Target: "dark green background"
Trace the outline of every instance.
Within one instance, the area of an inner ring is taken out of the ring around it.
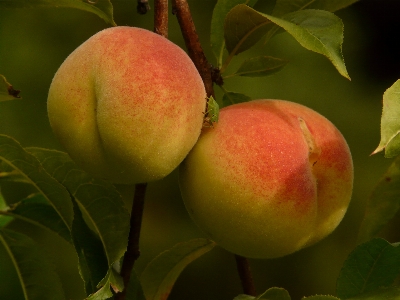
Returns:
[[[391,161],[381,155],[369,156],[378,144],[380,137],[381,100],[384,91],[400,78],[399,51],[394,42],[400,28],[396,13],[400,11],[397,1],[376,0],[372,1],[362,0],[349,8],[336,13],[345,23],[345,38],[343,49],[346,65],[352,81],[342,78],[328,60],[322,56],[303,49],[292,37],[285,33],[277,35],[266,48],[260,45],[255,49],[240,55],[233,63],[229,70],[234,70],[243,58],[263,54],[273,55],[290,60],[289,65],[274,76],[261,78],[237,78],[226,80],[225,88],[232,91],[245,93],[254,98],[274,98],[290,100],[309,106],[327,117],[340,129],[348,142],[354,159],[355,177],[353,198],[346,217],[337,230],[326,239],[314,246],[283,258],[271,260],[251,260],[256,286],[259,293],[272,286],[286,287],[293,299],[316,294],[334,294],[336,279],[343,261],[356,244],[357,231],[363,215],[365,203],[371,191]],[[0,103],[0,133],[11,135],[24,145],[61,149],[52,133],[47,119],[46,104],[47,91],[53,75],[66,56],[93,34],[107,27],[101,19],[94,15],[75,9],[48,9],[0,10],[0,71],[16,88],[21,90],[22,100]],[[148,261],[160,252],[172,246],[177,242],[204,236],[190,221],[180,198],[176,171],[163,180],[149,184],[147,196],[141,243],[142,255],[136,265],[139,274]],[[169,299],[233,299],[241,290],[235,267],[234,257],[219,247],[192,264],[181,275]],[[15,222],[9,226],[25,233],[37,240],[52,259],[63,282],[67,299],[83,299],[83,287],[78,274],[76,259],[72,247],[57,237],[21,222]],[[190,4],[203,47],[211,63],[215,62],[209,46],[210,23],[214,0],[191,0]],[[117,24],[153,29],[153,11],[144,16],[136,15],[136,1],[113,0],[115,19]],[[4,250],[0,247],[0,299],[22,299],[16,275],[13,271]],[[12,184],[2,186],[2,192],[8,201],[13,202],[30,192]],[[176,19],[171,14],[169,38],[184,48],[183,42]],[[255,8],[267,13],[275,1],[260,0]],[[383,235],[391,241],[398,241],[395,230],[396,220]],[[127,199],[131,199],[132,187],[120,187]],[[217,97],[222,93],[216,87]]]

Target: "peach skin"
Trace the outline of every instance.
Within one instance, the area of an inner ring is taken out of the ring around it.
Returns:
[[[353,165],[349,148],[343,136],[332,123],[315,111],[299,104],[281,100],[256,100],[229,106],[221,109],[218,123],[209,128],[204,128],[199,140],[180,167],[180,188],[187,209],[194,222],[212,239],[225,249],[242,256],[253,258],[273,258],[287,255],[317,242],[331,233],[342,220],[350,201],[353,183]]]
[[[51,126],[56,136],[74,161],[85,170],[95,176],[107,179],[115,183],[132,184],[157,180],[167,175],[177,167],[196,143],[201,131],[206,102],[206,94],[202,80],[194,65],[186,53],[179,47],[163,37],[144,29],[129,27],[115,27],[101,31],[90,38],[69,55],[55,75],[50,87],[48,98],[48,114]]]

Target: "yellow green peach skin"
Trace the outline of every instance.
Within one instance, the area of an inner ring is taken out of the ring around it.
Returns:
[[[178,166],[192,148],[200,135],[206,103],[206,94],[202,80],[194,65],[186,53],[179,47],[163,37],[144,29],[120,26],[103,30],[91,37],[68,56],[56,73],[50,87],[47,105],[50,124],[56,136],[74,161],[85,170],[95,176],[107,179],[115,183],[132,184],[157,180],[166,176]]]
[[[256,100],[229,106],[220,110],[219,121],[212,127],[204,129],[197,143],[180,167],[180,189],[187,209],[194,222],[212,239],[224,248],[238,255],[253,258],[273,258],[287,255],[317,242],[327,236],[338,226],[346,212],[351,198],[353,182],[353,165],[350,150],[343,136],[331,122],[315,111],[302,105],[282,100]]]

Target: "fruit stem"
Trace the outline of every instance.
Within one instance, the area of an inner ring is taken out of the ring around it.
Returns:
[[[154,32],[166,38],[168,38],[168,0],[156,0],[154,3],[154,11],[155,9],[154,18]]]
[[[130,280],[132,270],[135,262],[140,256],[139,243],[142,220],[147,183],[135,184],[135,190],[133,202],[131,211],[130,226],[130,231],[129,233],[127,250],[124,256],[120,274],[122,276],[124,284],[124,290],[121,292],[115,295],[115,300],[124,300],[126,296],[127,287]]]
[[[212,67],[207,60],[199,40],[188,4],[186,0],[172,0],[173,12],[176,16],[187,48],[189,57],[191,58],[195,65],[203,81],[208,98],[211,96],[215,97],[213,86],[212,73]]]
[[[250,268],[249,260],[247,258],[237,255],[235,255],[236,263],[238,272],[241,282],[244,294],[250,295],[255,297],[256,295],[255,285],[254,284],[252,274]]]

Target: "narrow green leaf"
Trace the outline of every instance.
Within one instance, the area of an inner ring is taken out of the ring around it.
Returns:
[[[327,295],[313,295],[315,296],[303,297],[302,300],[341,300],[338,298],[333,296]]]
[[[379,144],[376,150],[371,154],[375,154],[385,149],[385,157],[392,157],[396,156],[400,154],[400,121],[399,123],[400,115],[400,78],[389,88],[385,92],[383,96],[383,107],[381,121],[381,139]]]
[[[27,181],[31,183],[38,191],[42,193],[50,205],[55,209],[66,225],[70,229],[72,225],[73,215],[73,209],[71,200],[68,191],[63,186],[47,173],[38,160],[33,156],[22,148],[20,144],[15,140],[5,135],[0,135],[0,161],[3,161],[7,165],[16,170],[25,177]]]
[[[45,169],[55,178],[67,188],[78,204],[86,220],[90,220],[92,226],[102,243],[107,257],[109,268],[113,263],[121,258],[125,252],[127,245],[127,239],[129,232],[129,221],[130,217],[124,206],[121,196],[112,184],[103,180],[95,179],[76,166],[75,164],[66,153],[59,151],[37,148],[27,148],[42,164]]]
[[[177,278],[187,265],[209,251],[215,246],[215,243],[206,239],[195,239],[190,241],[177,244],[172,248],[164,252],[159,255],[149,263],[141,275],[140,280],[142,284],[143,290],[147,300],[162,300],[167,298]]]
[[[127,289],[126,296],[126,300],[146,300],[143,291],[141,284],[135,270],[132,270],[129,283]]]
[[[8,82],[4,76],[0,74],[0,102],[2,101],[6,101],[11,100],[18,99],[22,98],[19,95],[20,91],[19,90],[15,90],[12,85]],[[0,0],[0,4],[1,4],[1,0]]]
[[[32,239],[20,233],[9,230],[2,228],[4,229],[0,229],[0,244],[5,248],[6,252],[11,260],[18,275],[23,292],[25,300],[64,300],[65,298],[61,283],[57,275],[48,261],[44,251],[37,246]]]
[[[328,0],[295,0],[297,1],[289,0],[277,0],[273,11],[272,15],[279,17],[289,13],[305,9],[318,9],[333,12],[339,10],[348,6],[358,1],[359,0],[334,0],[336,1]]]
[[[74,200],[74,219],[72,229],[72,235],[75,248],[78,255],[79,263],[79,271],[84,283],[86,295],[94,294],[97,290],[97,286],[99,283],[107,273],[108,269],[108,263],[103,246],[100,240],[89,228],[83,219],[82,214],[78,207],[78,205]]]
[[[400,300],[400,287],[396,286],[392,286],[394,287],[384,288],[380,288],[372,292],[362,294],[353,298],[350,299],[353,300]]]
[[[11,217],[25,221],[55,233],[67,241],[67,242],[72,243],[70,232],[68,228],[54,209],[47,201],[42,194],[33,194],[19,202],[15,204],[11,205],[11,207],[6,210],[2,210],[0,209],[0,213]]]
[[[287,65],[288,61],[281,59],[273,57],[267,56],[258,56],[245,60],[239,68],[234,74],[230,75],[224,77],[224,79],[235,76],[259,77],[266,76],[273,74],[281,70],[285,66]]]
[[[13,220],[13,217],[5,215],[2,212],[6,211],[8,207],[7,208],[7,204],[0,190],[0,229],[5,226]]]
[[[360,242],[364,242],[377,235],[380,231],[396,214],[400,207],[400,157],[397,157],[380,180],[368,199],[363,220],[360,227],[358,240]]]
[[[227,106],[238,103],[250,101],[251,99],[252,98],[248,96],[243,94],[232,92],[225,92],[223,97],[222,102],[224,107]]]
[[[217,59],[217,66],[221,67],[222,63],[223,55],[225,47],[224,34],[224,21],[226,16],[231,9],[238,4],[246,4],[252,7],[258,0],[218,0],[214,8],[211,23],[211,30],[210,41],[212,50],[214,54]]]
[[[124,287],[122,278],[121,277],[113,268],[110,268],[107,273],[107,274],[103,280],[99,283],[98,287],[100,287],[100,289],[95,293],[86,298],[85,300],[102,300],[107,299],[113,296],[113,294],[110,288],[111,287],[115,292],[119,292],[123,290]]]
[[[389,287],[400,273],[400,247],[395,246],[380,238],[376,238],[358,246],[352,251],[344,263],[337,281],[337,294],[340,299],[348,299],[365,293],[374,291],[380,287]]]
[[[104,21],[113,26],[117,26],[116,25],[113,19],[113,8],[110,0],[56,0],[58,1],[50,0],[0,0],[0,8],[32,8],[45,7],[54,8],[58,7],[78,9],[93,13],[103,19]]]
[[[271,22],[283,28],[290,34],[305,48],[325,56],[329,59],[343,77],[350,79],[345,66],[342,54],[343,32],[343,24],[340,18],[331,13],[326,11],[310,9],[299,11],[285,15],[281,18],[276,17],[258,12],[248,6],[240,4],[234,7],[228,14],[225,25],[225,36],[227,48],[230,53],[237,54],[253,46],[266,32],[268,26]]]

